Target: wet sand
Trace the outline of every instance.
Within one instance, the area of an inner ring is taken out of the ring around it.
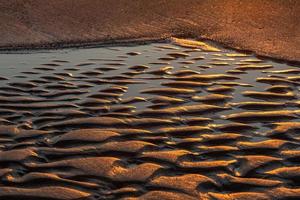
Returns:
[[[299,67],[264,59],[260,59],[250,54],[244,54],[212,44],[174,38],[171,42],[132,46],[118,46],[84,49],[46,50],[33,52],[14,52],[0,55],[0,199],[57,199],[92,199],[165,199],[169,200],[184,199],[227,200],[244,199],[300,199],[300,179],[299,155],[300,103],[299,99],[300,71]]]
[[[283,0],[267,1],[256,0],[250,1],[234,0],[230,1],[212,0],[171,0],[167,1],[161,0],[152,1],[144,0],[135,1],[119,0],[103,0],[99,1],[89,0],[48,0],[42,3],[31,0],[17,0],[13,1],[0,1],[0,8],[0,47],[5,48],[31,48],[35,47],[54,48],[65,46],[80,46],[90,44],[122,42],[130,40],[139,41],[154,40],[176,36],[212,39],[230,47],[253,51],[260,55],[300,62],[299,16],[300,10],[300,2],[296,0]]]

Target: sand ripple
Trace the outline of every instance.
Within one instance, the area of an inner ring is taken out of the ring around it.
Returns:
[[[88,49],[40,54],[21,55],[23,60],[32,59],[32,63],[15,63],[9,60],[9,65],[1,63],[10,55],[1,55],[0,102],[0,199],[78,199],[205,199],[209,200],[224,199],[300,199],[299,134],[300,127],[299,72],[298,67],[259,58],[199,42],[174,38],[170,44],[150,44],[139,46]],[[166,59],[169,64],[159,62]]]

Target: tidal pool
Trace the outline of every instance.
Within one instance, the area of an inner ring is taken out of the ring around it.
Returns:
[[[0,54],[0,199],[91,199],[200,199],[243,199],[251,195],[255,199],[300,198],[299,181],[299,155],[300,103],[299,97],[300,73],[299,67],[266,59],[224,48],[216,44],[209,44],[188,40],[173,39],[172,41],[138,45],[128,45],[75,49],[4,52]]]

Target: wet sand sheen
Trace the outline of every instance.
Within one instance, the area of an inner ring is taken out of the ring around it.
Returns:
[[[300,130],[299,67],[264,59],[259,59],[249,54],[243,54],[199,41],[173,39],[173,42],[105,48],[59,50],[26,54],[0,54],[0,61],[0,199],[192,199],[283,199],[300,198],[299,142],[300,138],[296,133]],[[233,69],[243,73],[232,73]]]

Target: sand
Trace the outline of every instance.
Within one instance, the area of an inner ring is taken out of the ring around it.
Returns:
[[[99,1],[89,0],[50,0],[44,1],[24,0],[0,1],[0,45],[2,49],[15,48],[20,47],[25,48],[42,47],[46,48],[68,46],[81,46],[90,43],[103,43],[154,40],[176,36],[212,39],[230,47],[249,50],[261,55],[293,61],[300,61],[300,40],[299,36],[300,30],[299,22],[300,2],[296,0],[277,0],[273,1],[261,0],[244,1],[240,0],[225,1],[219,0],[158,0],[154,1],[142,0],[137,1],[117,0],[103,0]]]
[[[203,199],[207,200],[240,199],[300,199],[299,179],[300,175],[299,158],[300,103],[299,99],[300,71],[298,67],[285,63],[280,63],[267,59],[260,59],[250,54],[242,54],[235,51],[197,41],[173,39],[173,43],[153,43],[145,45],[107,47],[84,49],[45,50],[27,54],[0,54],[0,199],[94,200],[101,199],[135,199],[190,200]]]

